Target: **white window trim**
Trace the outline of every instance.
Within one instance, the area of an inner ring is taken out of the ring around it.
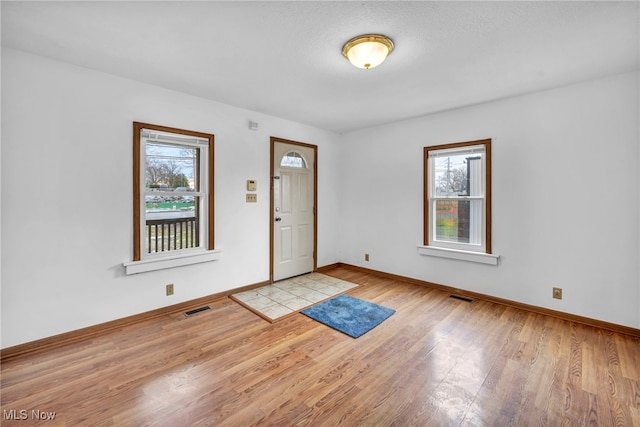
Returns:
[[[218,249],[214,250],[201,250],[196,253],[177,253],[173,255],[140,260],[141,261],[128,261],[123,263],[125,270],[125,274],[129,275],[164,269],[172,268],[200,263],[215,261],[220,258],[221,250]]]
[[[499,261],[500,255],[481,252],[475,252],[443,248],[431,246],[417,245],[419,255],[423,255],[457,260],[493,265],[498,265]]]

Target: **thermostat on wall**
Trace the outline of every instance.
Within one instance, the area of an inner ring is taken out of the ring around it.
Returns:
[[[247,191],[256,191],[257,189],[257,182],[254,180],[247,180]]]

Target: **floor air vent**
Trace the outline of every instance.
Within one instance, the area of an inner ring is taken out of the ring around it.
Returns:
[[[470,303],[474,301],[473,299],[457,295],[449,295],[449,297],[455,299],[466,302]]]
[[[212,308],[209,306],[203,306],[205,307],[201,307],[187,311],[184,312],[184,315],[187,317],[194,315],[203,311],[209,310]]]

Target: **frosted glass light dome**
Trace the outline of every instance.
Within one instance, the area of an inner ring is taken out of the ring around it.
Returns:
[[[394,45],[391,39],[383,35],[373,34],[368,34],[355,37],[347,42],[343,47],[343,55],[355,66],[359,68],[366,69],[373,68],[381,64],[394,49]]]

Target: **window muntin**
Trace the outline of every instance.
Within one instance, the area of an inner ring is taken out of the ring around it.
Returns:
[[[186,254],[213,248],[213,135],[134,122],[134,174],[134,261],[165,255]]]
[[[483,140],[437,146],[425,147],[425,199],[424,244],[428,246],[469,251],[491,253],[490,224],[490,140]]]

